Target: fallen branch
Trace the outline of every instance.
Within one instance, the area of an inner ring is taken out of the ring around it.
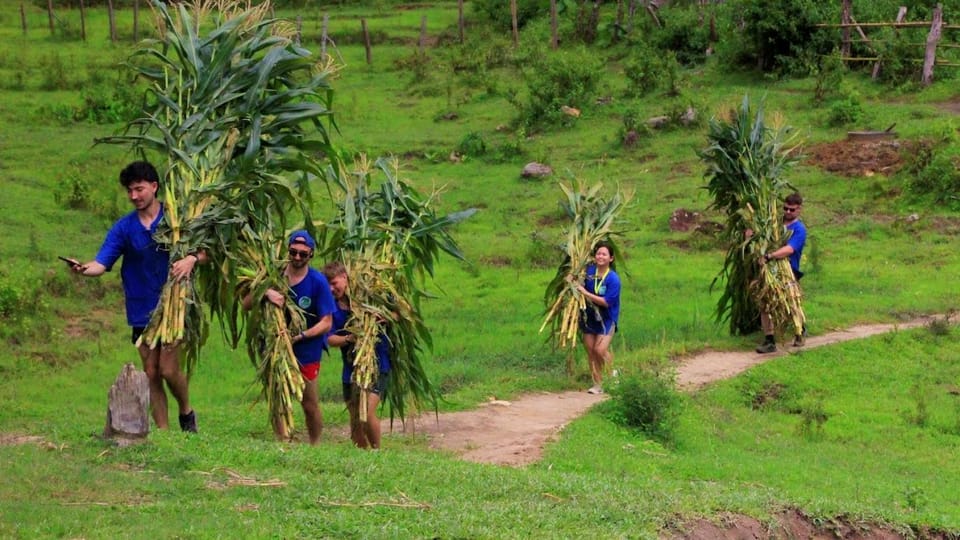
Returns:
[[[323,506],[346,507],[372,507],[381,506],[402,508],[429,509],[433,509],[430,504],[412,501],[404,494],[400,493],[402,501],[374,501],[359,503],[342,502],[325,500],[324,496],[318,499],[318,504]]]

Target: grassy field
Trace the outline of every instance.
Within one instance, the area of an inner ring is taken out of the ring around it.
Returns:
[[[650,538],[690,517],[740,512],[766,520],[781,508],[797,508],[821,520],[848,515],[865,521],[960,532],[960,474],[955,457],[960,441],[960,344],[956,328],[926,328],[793,354],[684,398],[675,442],[661,445],[592,412],[569,426],[539,464],[516,470],[468,463],[429,450],[422,436],[393,433],[378,453],[356,451],[343,433],[348,416],[339,401],[339,360],[325,363],[319,385],[327,429],[320,447],[273,442],[263,405],[255,405],[254,371],[243,354],[212,337],[190,388],[201,426],[197,436],[155,431],[146,444],[120,449],[100,440],[107,390],[123,364],[137,359],[127,340],[118,275],[80,282],[67,274],[55,256],[92,257],[111,222],[128,207],[114,178],[131,156],[118,147],[92,146],[93,139],[114,132],[121,124],[72,120],[84,99],[129,84],[119,64],[129,51],[129,29],[120,31],[125,43],[109,44],[103,11],[90,10],[88,43],[48,34],[45,13],[28,5],[29,34],[21,35],[17,3],[1,0],[0,27],[0,339],[0,538],[245,537],[413,538],[596,537]],[[401,157],[406,177],[421,187],[444,186],[441,207],[450,212],[473,206],[481,211],[454,231],[470,261],[444,260],[428,288],[438,296],[425,305],[435,344],[425,364],[444,394],[441,411],[468,409],[493,395],[507,400],[530,390],[584,389],[589,378],[581,351],[573,378],[564,373],[565,355],[551,350],[540,333],[542,294],[553,273],[551,250],[561,231],[558,181],[576,179],[632,189],[636,195],[629,211],[621,329],[613,343],[617,363],[629,376],[652,362],[671,361],[706,348],[749,351],[758,336],[732,337],[712,319],[717,295],[709,289],[724,253],[710,236],[669,230],[669,218],[676,209],[694,210],[713,220],[696,152],[706,144],[704,126],[656,132],[627,149],[617,135],[629,110],[644,118],[661,114],[671,99],[657,93],[644,98],[623,98],[626,83],[619,63],[611,59],[599,93],[612,99],[586,105],[575,125],[526,135],[511,127],[518,113],[506,96],[512,88],[525,95],[521,77],[506,67],[492,70],[481,80],[458,75],[439,50],[430,49],[429,77],[417,81],[408,63],[415,57],[420,16],[427,15],[431,32],[455,33],[456,4],[445,2],[405,9],[331,10],[330,30],[345,66],[335,84],[339,147]],[[791,180],[806,196],[804,219],[811,232],[804,303],[814,335],[865,322],[892,322],[960,307],[957,211],[902,194],[907,174],[841,177],[804,161],[792,171]],[[868,115],[858,126],[828,127],[825,110],[813,102],[814,80],[783,80],[725,72],[712,64],[683,73],[703,117],[738,104],[746,93],[798,129],[809,144],[842,140],[847,129],[882,129],[895,122],[903,142],[956,131],[956,119],[940,105],[957,97],[953,80],[909,93],[892,93],[853,73],[845,80],[862,95]],[[479,134],[491,148],[515,147],[521,154],[507,160],[473,157],[454,163],[448,157],[468,134]],[[370,66],[356,36],[362,13],[378,38]],[[521,179],[522,165],[537,159],[557,172],[542,181]],[[303,13],[304,45],[315,48],[320,13]],[[331,206],[318,199],[319,215]]]

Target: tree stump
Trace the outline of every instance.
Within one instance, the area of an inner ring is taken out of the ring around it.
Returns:
[[[126,363],[108,393],[108,406],[104,436],[106,438],[138,439],[146,437],[149,432],[150,423],[149,408],[149,385],[146,373],[138,369],[132,363]]]

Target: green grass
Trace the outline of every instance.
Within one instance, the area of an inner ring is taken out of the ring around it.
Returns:
[[[201,423],[198,437],[154,431],[146,444],[120,449],[100,440],[108,388],[124,363],[137,360],[124,323],[118,276],[81,282],[68,275],[54,256],[92,257],[116,214],[128,209],[115,177],[130,155],[115,147],[91,146],[93,138],[112,133],[119,126],[61,122],[48,112],[58,106],[79,106],[79,91],[93,78],[112,80],[127,45],[106,42],[103,13],[91,9],[91,37],[85,45],[48,37],[45,15],[32,13],[30,36],[21,37],[15,3],[0,1],[0,124],[0,285],[23,292],[23,312],[0,319],[0,433],[42,436],[43,444],[0,445],[0,487],[0,537],[323,537],[350,538],[466,537],[648,537],[686,517],[740,511],[766,520],[782,507],[795,507],[820,518],[848,515],[898,524],[960,531],[960,513],[954,501],[960,476],[953,458],[960,439],[960,348],[956,329],[942,337],[923,329],[791,354],[686,398],[674,445],[663,447],[592,413],[570,424],[540,463],[518,470],[467,463],[428,449],[422,436],[392,434],[378,454],[355,451],[344,434],[347,417],[339,398],[339,357],[326,360],[319,381],[327,430],[321,447],[274,443],[246,356],[212,336],[190,389]],[[551,350],[539,330],[543,314],[542,293],[554,270],[529,264],[534,232],[548,244],[561,242],[556,181],[573,177],[636,191],[628,219],[621,329],[613,344],[618,364],[629,371],[705,349],[750,350],[756,336],[730,337],[712,318],[717,295],[708,290],[724,255],[710,238],[668,231],[669,216],[679,207],[711,214],[696,153],[705,143],[704,128],[658,132],[628,150],[616,140],[624,110],[636,109],[642,118],[663,113],[667,99],[657,94],[638,100],[622,99],[623,78],[613,62],[605,84],[611,104],[588,104],[576,126],[519,137],[510,127],[517,110],[491,88],[525,90],[516,74],[498,67],[481,84],[458,77],[435,49],[429,80],[418,84],[393,62],[413,56],[422,13],[431,27],[451,31],[457,4],[443,2],[396,13],[389,9],[331,9],[331,35],[359,29],[358,15],[391,39],[375,45],[373,66],[366,66],[362,46],[351,43],[340,50],[347,65],[335,87],[341,148],[401,156],[406,176],[419,187],[445,186],[439,203],[446,212],[476,206],[480,211],[454,231],[470,262],[441,261],[424,310],[436,344],[425,360],[428,373],[444,391],[441,411],[469,409],[493,394],[506,400],[532,390],[583,389],[587,376],[582,351],[573,378],[564,374],[565,355]],[[791,181],[807,196],[804,218],[811,231],[805,306],[814,336],[864,322],[892,322],[958,308],[960,215],[898,194],[905,177],[842,178],[804,163],[791,172]],[[811,81],[778,81],[722,71],[712,64],[687,74],[704,116],[738,104],[744,93],[761,97],[811,142],[842,140],[845,129],[827,128],[823,108],[813,105]],[[889,95],[866,79],[849,77],[869,102],[866,126],[882,129],[895,121],[902,139],[919,138],[957,124],[935,104],[956,94],[949,80],[913,94]],[[446,160],[465,135],[478,132],[490,146],[517,141],[526,154],[507,162]],[[89,186],[91,209],[66,209],[61,197],[78,178]],[[557,174],[546,180],[522,180],[519,170],[532,159],[549,163]],[[785,389],[762,410],[749,407],[749,395],[773,386]],[[282,487],[230,485],[230,471],[259,482],[278,479]],[[315,39],[318,14],[304,14],[305,44]]]

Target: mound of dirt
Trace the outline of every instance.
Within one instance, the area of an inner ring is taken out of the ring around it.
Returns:
[[[916,149],[917,143],[892,140],[866,141],[843,140],[809,146],[805,149],[806,163],[819,167],[826,171],[848,177],[862,177],[876,174],[891,175],[900,170],[904,164],[903,155]]]

